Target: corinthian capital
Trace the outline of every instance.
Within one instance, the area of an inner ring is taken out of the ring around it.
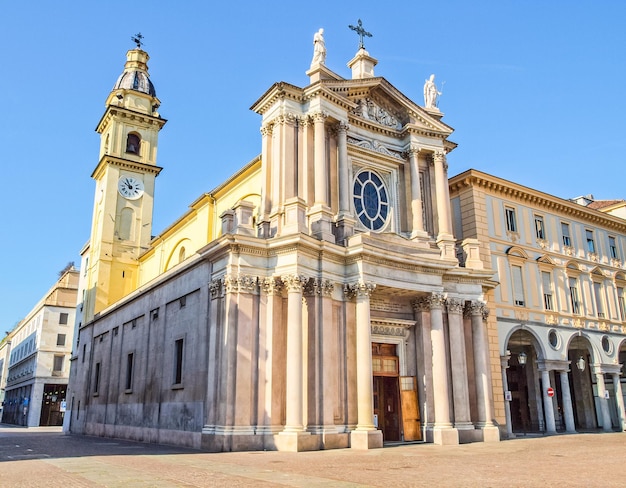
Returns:
[[[349,298],[358,297],[365,297],[369,298],[375,289],[377,284],[371,282],[358,281],[353,283],[344,285],[344,292]]]
[[[286,275],[281,277],[281,279],[288,292],[302,292],[304,287],[308,281],[308,277],[301,275],[293,274],[295,275]]]
[[[446,300],[446,302],[448,313],[458,314],[462,314],[463,312],[464,305],[464,301],[458,298],[450,298]]]
[[[448,169],[447,158],[446,160],[445,152],[441,150],[442,151],[436,151],[433,156],[433,157],[435,164],[442,164],[443,169],[447,174]]]
[[[246,275],[226,275],[224,278],[224,288],[227,293],[252,293],[257,290],[258,282],[258,277],[254,276]]]
[[[421,150],[421,147],[415,144],[410,144],[408,148],[406,149],[405,154],[409,156],[417,156]]]
[[[441,293],[432,293],[428,299],[430,303],[430,306],[431,310],[434,309],[442,309],[445,303],[445,295]]]
[[[279,278],[275,277],[267,277],[263,279],[262,286],[264,292],[268,295],[277,295],[281,293],[283,287],[283,283]]]
[[[312,113],[311,116],[313,118],[314,122],[324,122],[326,118],[327,118],[329,114],[328,113],[323,111],[319,111],[319,112]]]
[[[430,311],[430,299],[426,297],[420,297],[411,301],[411,304],[415,312],[426,312]]]
[[[334,288],[334,284],[330,280],[324,279],[315,278],[310,280],[306,286],[305,293],[312,295],[316,295],[331,296]]]
[[[260,130],[262,136],[269,136],[272,134],[273,128],[273,124],[266,124],[262,126]]]
[[[213,279],[209,284],[209,288],[210,292],[212,298],[217,298],[221,295],[223,287],[222,286],[222,280],[218,278],[217,279]]]

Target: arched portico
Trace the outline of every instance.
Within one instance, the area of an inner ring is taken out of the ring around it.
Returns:
[[[545,430],[545,425],[543,411],[543,403],[541,397],[539,363],[543,361],[545,356],[538,340],[528,329],[518,328],[513,330],[507,341],[506,348],[509,354],[508,365],[506,369],[507,401],[511,419],[511,431],[515,434],[524,434],[532,432],[541,432]]]
[[[572,338],[567,349],[567,355],[571,365],[569,376],[570,390],[571,388],[575,428],[579,430],[594,430],[602,425],[602,419],[601,406],[596,402],[598,386],[597,375],[594,374],[594,367],[598,354],[594,351],[591,343],[588,338],[581,334]]]

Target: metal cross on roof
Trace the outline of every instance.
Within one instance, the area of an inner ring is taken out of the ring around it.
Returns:
[[[131,40],[136,43],[138,49],[141,49],[142,43],[143,45],[142,39],[145,37],[140,33],[136,34],[136,35],[131,37]]]
[[[357,26],[349,25],[350,29],[355,31],[359,36],[360,38],[359,47],[360,49],[364,49],[363,36],[372,37],[372,34],[368,32],[363,28],[361,19],[358,19],[358,21]]]

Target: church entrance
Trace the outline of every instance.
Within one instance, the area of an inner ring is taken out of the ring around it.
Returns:
[[[419,412],[415,377],[399,376],[399,360],[396,349],[396,344],[372,343],[374,412],[377,428],[383,432],[383,442],[392,442],[421,440],[421,427],[419,419]]]

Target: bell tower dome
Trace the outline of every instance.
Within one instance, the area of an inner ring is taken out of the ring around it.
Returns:
[[[104,113],[96,129],[100,136],[99,161],[91,176],[96,182],[93,217],[83,311],[84,322],[90,321],[94,315],[137,288],[138,279],[138,258],[148,247],[151,239],[153,203],[155,180],[162,168],[157,166],[158,133],[167,121],[158,114],[160,103],[148,72],[148,53],[141,49],[142,36],[138,34],[133,39],[138,48],[127,51],[124,69],[106,100]]]

